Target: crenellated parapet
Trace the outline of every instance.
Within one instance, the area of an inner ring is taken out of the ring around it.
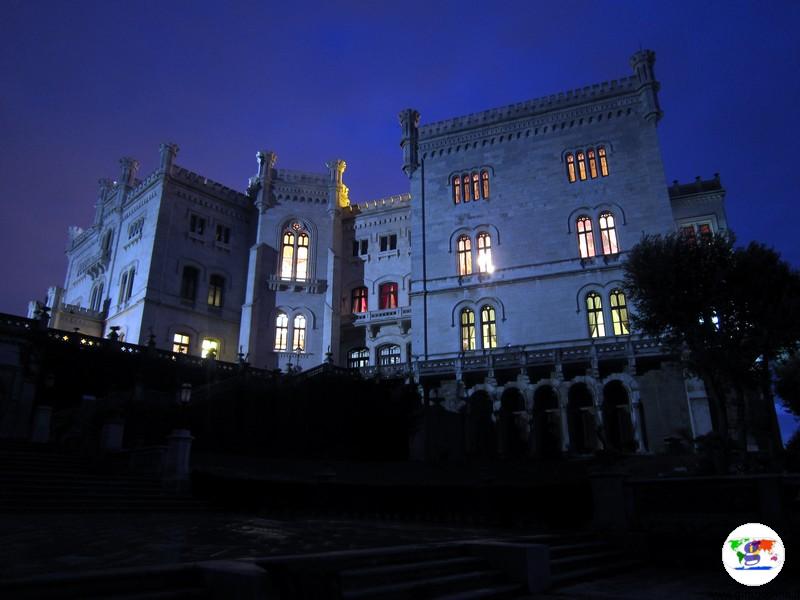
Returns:
[[[411,193],[403,193],[373,200],[351,204],[349,208],[351,212],[358,213],[374,212],[384,210],[400,208],[405,208],[409,206],[411,199]]]

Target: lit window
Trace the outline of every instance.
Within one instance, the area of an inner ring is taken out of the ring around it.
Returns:
[[[577,154],[577,159],[578,173],[580,180],[586,180],[587,178],[585,158],[585,155],[583,151],[579,151]]]
[[[490,194],[489,181],[489,173],[485,170],[481,172],[482,190],[482,199],[488,199]]]
[[[599,224],[603,254],[608,255],[619,253],[619,247],[617,237],[614,216],[607,211],[600,214],[599,219]]]
[[[397,234],[391,234],[389,235],[384,235],[379,237],[380,251],[383,252],[388,251],[392,251],[396,250],[397,246]]]
[[[287,351],[288,326],[288,318],[286,314],[282,312],[279,312],[276,318],[276,331],[274,349],[277,351]]]
[[[626,335],[630,334],[628,313],[625,295],[620,289],[611,290],[609,297],[611,309],[612,323],[615,336]]]
[[[363,313],[368,311],[368,291],[366,287],[357,287],[352,290],[351,301],[352,299],[352,313]]]
[[[471,240],[468,236],[463,235],[458,238],[457,245],[458,269],[458,273],[461,277],[472,273],[472,263]]]
[[[480,191],[481,187],[480,184],[479,175],[477,172],[473,172],[471,178],[472,176],[472,195],[474,200],[478,200],[480,197]]]
[[[281,264],[280,277],[284,280],[291,280],[294,260],[294,255],[295,235],[291,232],[286,232],[283,236],[281,258]]]
[[[369,350],[366,348],[358,348],[360,349],[355,349],[348,352],[348,367],[352,369],[355,368],[361,368],[369,366]]]
[[[461,177],[456,175],[453,179],[453,193],[454,203],[457,204],[461,203],[462,196],[461,193]]]
[[[596,338],[605,336],[605,331],[602,307],[602,300],[599,294],[592,292],[586,296],[586,301],[587,315],[590,337]]]
[[[578,238],[579,250],[581,258],[589,258],[595,256],[595,247],[592,228],[592,220],[587,216],[583,215],[578,217],[576,221],[576,227]]]
[[[394,282],[380,284],[379,291],[379,309],[388,309],[397,308],[398,304],[398,284]]]
[[[219,341],[215,339],[208,338],[204,338],[201,345],[201,358],[217,358],[219,355]]]
[[[574,157],[573,153],[567,153],[566,158],[567,169],[568,181],[571,183],[576,181],[576,171]]]
[[[197,215],[192,214],[190,217],[190,226],[189,228],[191,233],[201,237],[204,234],[206,225],[206,219]]]
[[[199,272],[196,268],[189,266],[185,266],[183,269],[181,283],[181,298],[185,300],[192,301],[196,300],[197,287]]]
[[[589,173],[591,178],[596,178],[598,175],[597,167],[597,163],[594,149],[589,148],[587,152],[589,167]]]
[[[309,238],[306,233],[300,233],[297,239],[297,253],[296,276],[296,280],[303,281],[307,280],[308,268]]]
[[[215,241],[222,244],[229,244],[230,238],[230,228],[221,224],[217,224],[216,226]]]
[[[494,272],[494,266],[492,262],[491,245],[491,239],[489,234],[485,232],[480,232],[477,237],[477,259],[478,269],[480,273],[490,273]]]
[[[378,365],[383,366],[392,365],[400,363],[400,346],[392,344],[390,345],[385,345],[378,348]]]
[[[209,306],[218,307],[218,308],[223,306],[223,299],[225,280],[221,275],[212,275],[210,278],[207,302]]]
[[[181,333],[175,333],[173,337],[173,341],[172,352],[176,353],[187,354],[189,353],[189,349],[190,339],[189,335]]]
[[[486,305],[481,308],[482,347],[485,349],[497,348],[496,321],[496,313],[494,308],[490,305]]]
[[[462,179],[463,189],[463,198],[464,202],[469,202],[471,199],[471,193],[470,176],[467,174],[465,174]]]
[[[465,308],[460,312],[461,336],[461,347],[462,351],[476,350],[475,314],[472,310]]]
[[[609,175],[609,171],[606,152],[605,148],[603,146],[599,146],[597,149],[600,165],[600,171],[602,176],[605,177]]]
[[[302,315],[298,315],[294,317],[293,326],[293,336],[292,349],[296,352],[304,352],[306,347],[306,318]]]

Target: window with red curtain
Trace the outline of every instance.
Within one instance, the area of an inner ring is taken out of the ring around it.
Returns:
[[[379,309],[385,309],[396,308],[398,305],[398,284],[394,282],[380,284],[379,291]]]

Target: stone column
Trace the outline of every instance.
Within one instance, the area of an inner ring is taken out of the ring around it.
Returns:
[[[189,477],[190,471],[189,466],[191,446],[193,438],[189,430],[185,429],[175,429],[167,438],[168,444],[163,467],[163,474],[162,479],[165,486],[180,491],[187,490],[189,483]]]

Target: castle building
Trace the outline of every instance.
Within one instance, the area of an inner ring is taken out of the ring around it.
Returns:
[[[401,374],[416,381],[445,411],[476,414],[482,401],[504,432],[499,443],[507,450],[529,430],[537,452],[589,450],[601,444],[638,451],[659,450],[669,437],[701,435],[712,427],[702,382],[686,377],[676,361],[655,342],[632,331],[622,281],[625,252],[645,234],[683,233],[691,241],[727,228],[720,178],[667,186],[657,136],[661,112],[652,50],[641,50],[631,57],[632,75],[579,89],[425,125],[415,109],[400,112],[402,164],[411,192],[367,202],[354,202],[344,181],[345,161],[331,160],[320,174],[276,168],[276,153],[257,152],[258,172],[239,193],[175,164],[177,145],[163,144],[159,169],[140,181],[135,159],[123,158],[118,181],[101,180],[94,222],[88,229],[71,228],[66,283],[47,292],[53,326],[106,337],[112,330],[132,344],[153,340],[161,348],[275,369],[306,369],[325,362],[361,369],[366,374]],[[472,431],[470,444],[480,444],[480,432]]]

